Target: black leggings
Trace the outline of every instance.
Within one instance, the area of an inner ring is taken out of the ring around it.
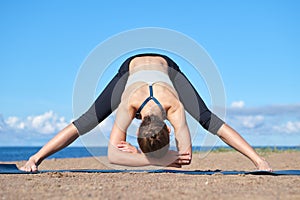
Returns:
[[[180,70],[177,64],[167,56],[163,55],[150,53],[151,54],[139,54],[131,57],[124,61],[117,73],[96,100],[86,113],[85,113],[78,118],[73,123],[77,129],[79,134],[82,135],[88,132],[94,128],[105,119],[117,108],[121,101],[121,97],[125,87],[128,78],[129,66],[131,60],[136,57],[147,56],[160,56],[164,58],[167,62],[169,67],[168,73],[171,80],[179,96],[180,100],[183,104],[185,108],[191,116],[199,122],[203,128],[216,135],[219,129],[224,123],[221,119],[211,112],[207,107],[204,102],[195,89],[186,77]],[[195,96],[195,99],[191,98],[191,95]]]

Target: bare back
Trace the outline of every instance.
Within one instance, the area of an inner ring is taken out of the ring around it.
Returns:
[[[148,71],[158,71],[168,76],[168,66],[166,60],[161,57],[157,56],[147,56],[141,57],[134,58],[131,62],[129,66],[129,76],[132,76],[133,74],[143,70]],[[178,95],[172,84],[170,80],[168,82],[157,79],[158,80],[153,80],[152,86],[153,88],[153,96],[160,102],[163,107],[166,112],[174,105],[180,103]],[[142,80],[130,85],[125,89],[123,93],[122,100],[123,101],[127,102],[128,106],[132,108],[132,109],[136,111],[144,100],[149,97],[149,83],[145,82]],[[154,102],[150,101],[145,109],[147,112],[147,108],[150,109],[154,106],[156,106]]]

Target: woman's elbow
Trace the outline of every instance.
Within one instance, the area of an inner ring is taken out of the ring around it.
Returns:
[[[108,160],[110,164],[119,164],[119,160],[121,159],[118,158],[118,154],[119,153],[115,152],[119,150],[113,149],[115,147],[109,147],[108,150]]]
[[[114,156],[111,155],[111,153],[108,153],[108,160],[110,164],[116,164],[115,161]]]
[[[115,164],[115,156],[112,154],[114,154],[112,149],[113,148],[109,146],[108,149],[108,155],[107,153],[108,160],[110,164]]]

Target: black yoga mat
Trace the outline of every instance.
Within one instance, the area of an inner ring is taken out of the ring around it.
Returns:
[[[212,171],[190,170],[173,170],[169,169],[147,170],[112,170],[102,169],[104,170],[98,169],[76,169],[74,170],[42,170],[37,172],[37,173],[58,172],[62,172],[60,173],[66,172],[87,173],[175,173],[179,174],[198,175],[211,175],[215,174],[230,175],[237,175],[241,174],[250,175],[270,175],[274,176],[285,175],[294,175],[299,176],[300,174],[300,170],[280,170],[271,172],[265,171],[224,171],[218,170]],[[0,164],[0,174],[32,174],[30,173],[19,170],[15,164]]]

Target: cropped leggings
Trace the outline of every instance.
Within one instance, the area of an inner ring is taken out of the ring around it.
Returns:
[[[86,112],[73,122],[73,123],[77,129],[79,134],[82,135],[88,132],[94,128],[105,119],[117,108],[121,101],[121,97],[125,87],[128,77],[129,73],[129,65],[131,60],[136,57],[147,56],[160,56],[164,58],[167,62],[169,67],[168,73],[169,77],[173,84],[185,109],[192,117],[198,121],[203,128],[216,135],[219,129],[224,123],[223,121],[209,110],[202,99],[198,93],[186,77],[180,70],[177,64],[167,56],[159,54],[150,53],[148,54],[139,54],[131,57],[124,61],[116,74],[103,91],[98,97],[92,105]],[[192,94],[194,98],[190,98]]]

